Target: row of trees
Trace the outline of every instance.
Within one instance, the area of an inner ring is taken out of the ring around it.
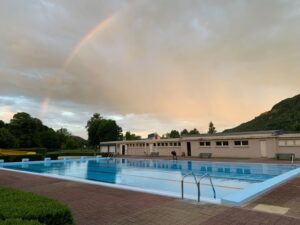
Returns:
[[[189,131],[186,129],[185,129],[180,132],[176,130],[172,130],[172,131],[163,135],[162,138],[177,138],[185,136],[193,135],[197,135],[201,133],[195,128]],[[218,132],[217,131],[213,123],[211,121],[209,124],[208,132],[206,133],[210,134],[214,134]]]
[[[41,120],[32,117],[27,113],[21,112],[15,114],[9,123],[5,123],[0,120],[0,148],[26,148],[41,147],[51,149],[72,149],[79,148],[87,144],[84,139],[72,135],[67,129],[63,128],[56,131],[44,125]]]
[[[41,120],[31,117],[28,113],[22,112],[15,114],[9,123],[5,123],[0,120],[0,148],[13,148],[18,147],[22,148],[43,147],[49,149],[72,149],[81,148],[85,145],[98,146],[100,142],[123,140],[141,140],[141,137],[128,131],[123,136],[122,129],[114,120],[103,118],[100,114],[96,113],[87,121],[86,127],[88,135],[88,142],[82,138],[74,136],[66,129],[62,128],[56,131],[44,125]],[[195,128],[189,131],[185,129],[180,132],[176,130],[173,130],[169,133],[165,134],[162,138],[178,138],[183,136],[200,134],[201,133]],[[210,121],[208,133],[212,134],[217,132],[212,122]]]
[[[109,141],[124,140],[141,140],[141,136],[139,136],[128,131],[123,136],[121,127],[117,125],[116,121],[110,119],[106,119],[101,116],[96,112],[90,119],[87,123],[86,128],[87,128],[88,136],[89,143],[93,146],[97,146],[101,142]],[[178,138],[184,136],[193,135],[197,135],[201,133],[195,128],[189,131],[185,129],[180,132],[176,130],[173,130],[169,133],[163,135],[162,138]],[[217,132],[214,124],[210,121],[208,132],[209,134],[213,134]]]

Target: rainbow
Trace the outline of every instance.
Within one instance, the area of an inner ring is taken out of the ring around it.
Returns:
[[[111,24],[116,17],[116,14],[112,14],[101,21],[94,27],[81,38],[74,46],[69,53],[66,59],[63,64],[62,69],[66,69],[73,59],[78,53],[83,46],[91,40],[92,40],[95,35],[101,31],[102,31]],[[42,118],[45,114],[49,105],[50,97],[50,93],[48,93],[47,97],[44,98],[41,104],[39,114],[39,118]]]
[[[103,30],[109,25],[111,24],[116,17],[116,14],[114,14],[109,16],[100,22],[82,37],[78,43],[72,48],[68,56],[64,62],[63,67],[64,68],[65,68],[70,64],[73,59],[78,53],[82,47],[92,39],[95,35],[96,34]]]
[[[48,97],[46,97],[42,102],[39,113],[39,118],[42,119],[45,114],[46,111],[49,104],[50,98]]]

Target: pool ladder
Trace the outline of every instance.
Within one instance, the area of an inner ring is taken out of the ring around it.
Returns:
[[[181,196],[183,200],[184,198],[184,179],[187,177],[192,176],[194,179],[195,183],[197,187],[197,201],[200,202],[200,194],[201,196],[200,189],[200,183],[203,178],[208,177],[213,191],[214,197],[215,200],[216,196],[216,192],[214,186],[212,182],[211,176],[209,174],[205,174],[201,176],[200,176],[199,180],[197,180],[197,176],[192,172],[188,174],[187,174],[182,177],[181,184]]]
[[[108,152],[107,157],[106,158],[110,160],[114,158],[115,156],[115,154],[111,152]]]

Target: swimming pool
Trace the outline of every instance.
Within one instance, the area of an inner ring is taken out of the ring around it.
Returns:
[[[207,176],[200,181],[200,192],[202,201],[239,205],[243,204],[251,199],[277,185],[300,174],[300,167],[296,165],[282,164],[240,163],[218,162],[158,160],[133,159],[119,158],[111,159],[103,158],[89,158],[91,159],[71,160],[60,160],[33,162],[17,163],[4,163],[3,169],[14,170],[67,179],[93,183],[114,187],[122,188],[176,197],[181,198],[181,181],[183,176],[192,172],[196,175],[198,180],[203,174],[210,174],[217,198],[214,198],[214,192]],[[193,176],[189,176],[185,178],[184,187],[184,198],[197,200],[197,188]]]

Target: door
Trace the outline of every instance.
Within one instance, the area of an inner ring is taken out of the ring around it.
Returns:
[[[267,154],[266,141],[260,141],[260,145],[261,157],[267,157]]]
[[[187,142],[187,156],[191,156],[191,143],[189,142]]]
[[[125,145],[122,145],[122,155],[125,155]]]

